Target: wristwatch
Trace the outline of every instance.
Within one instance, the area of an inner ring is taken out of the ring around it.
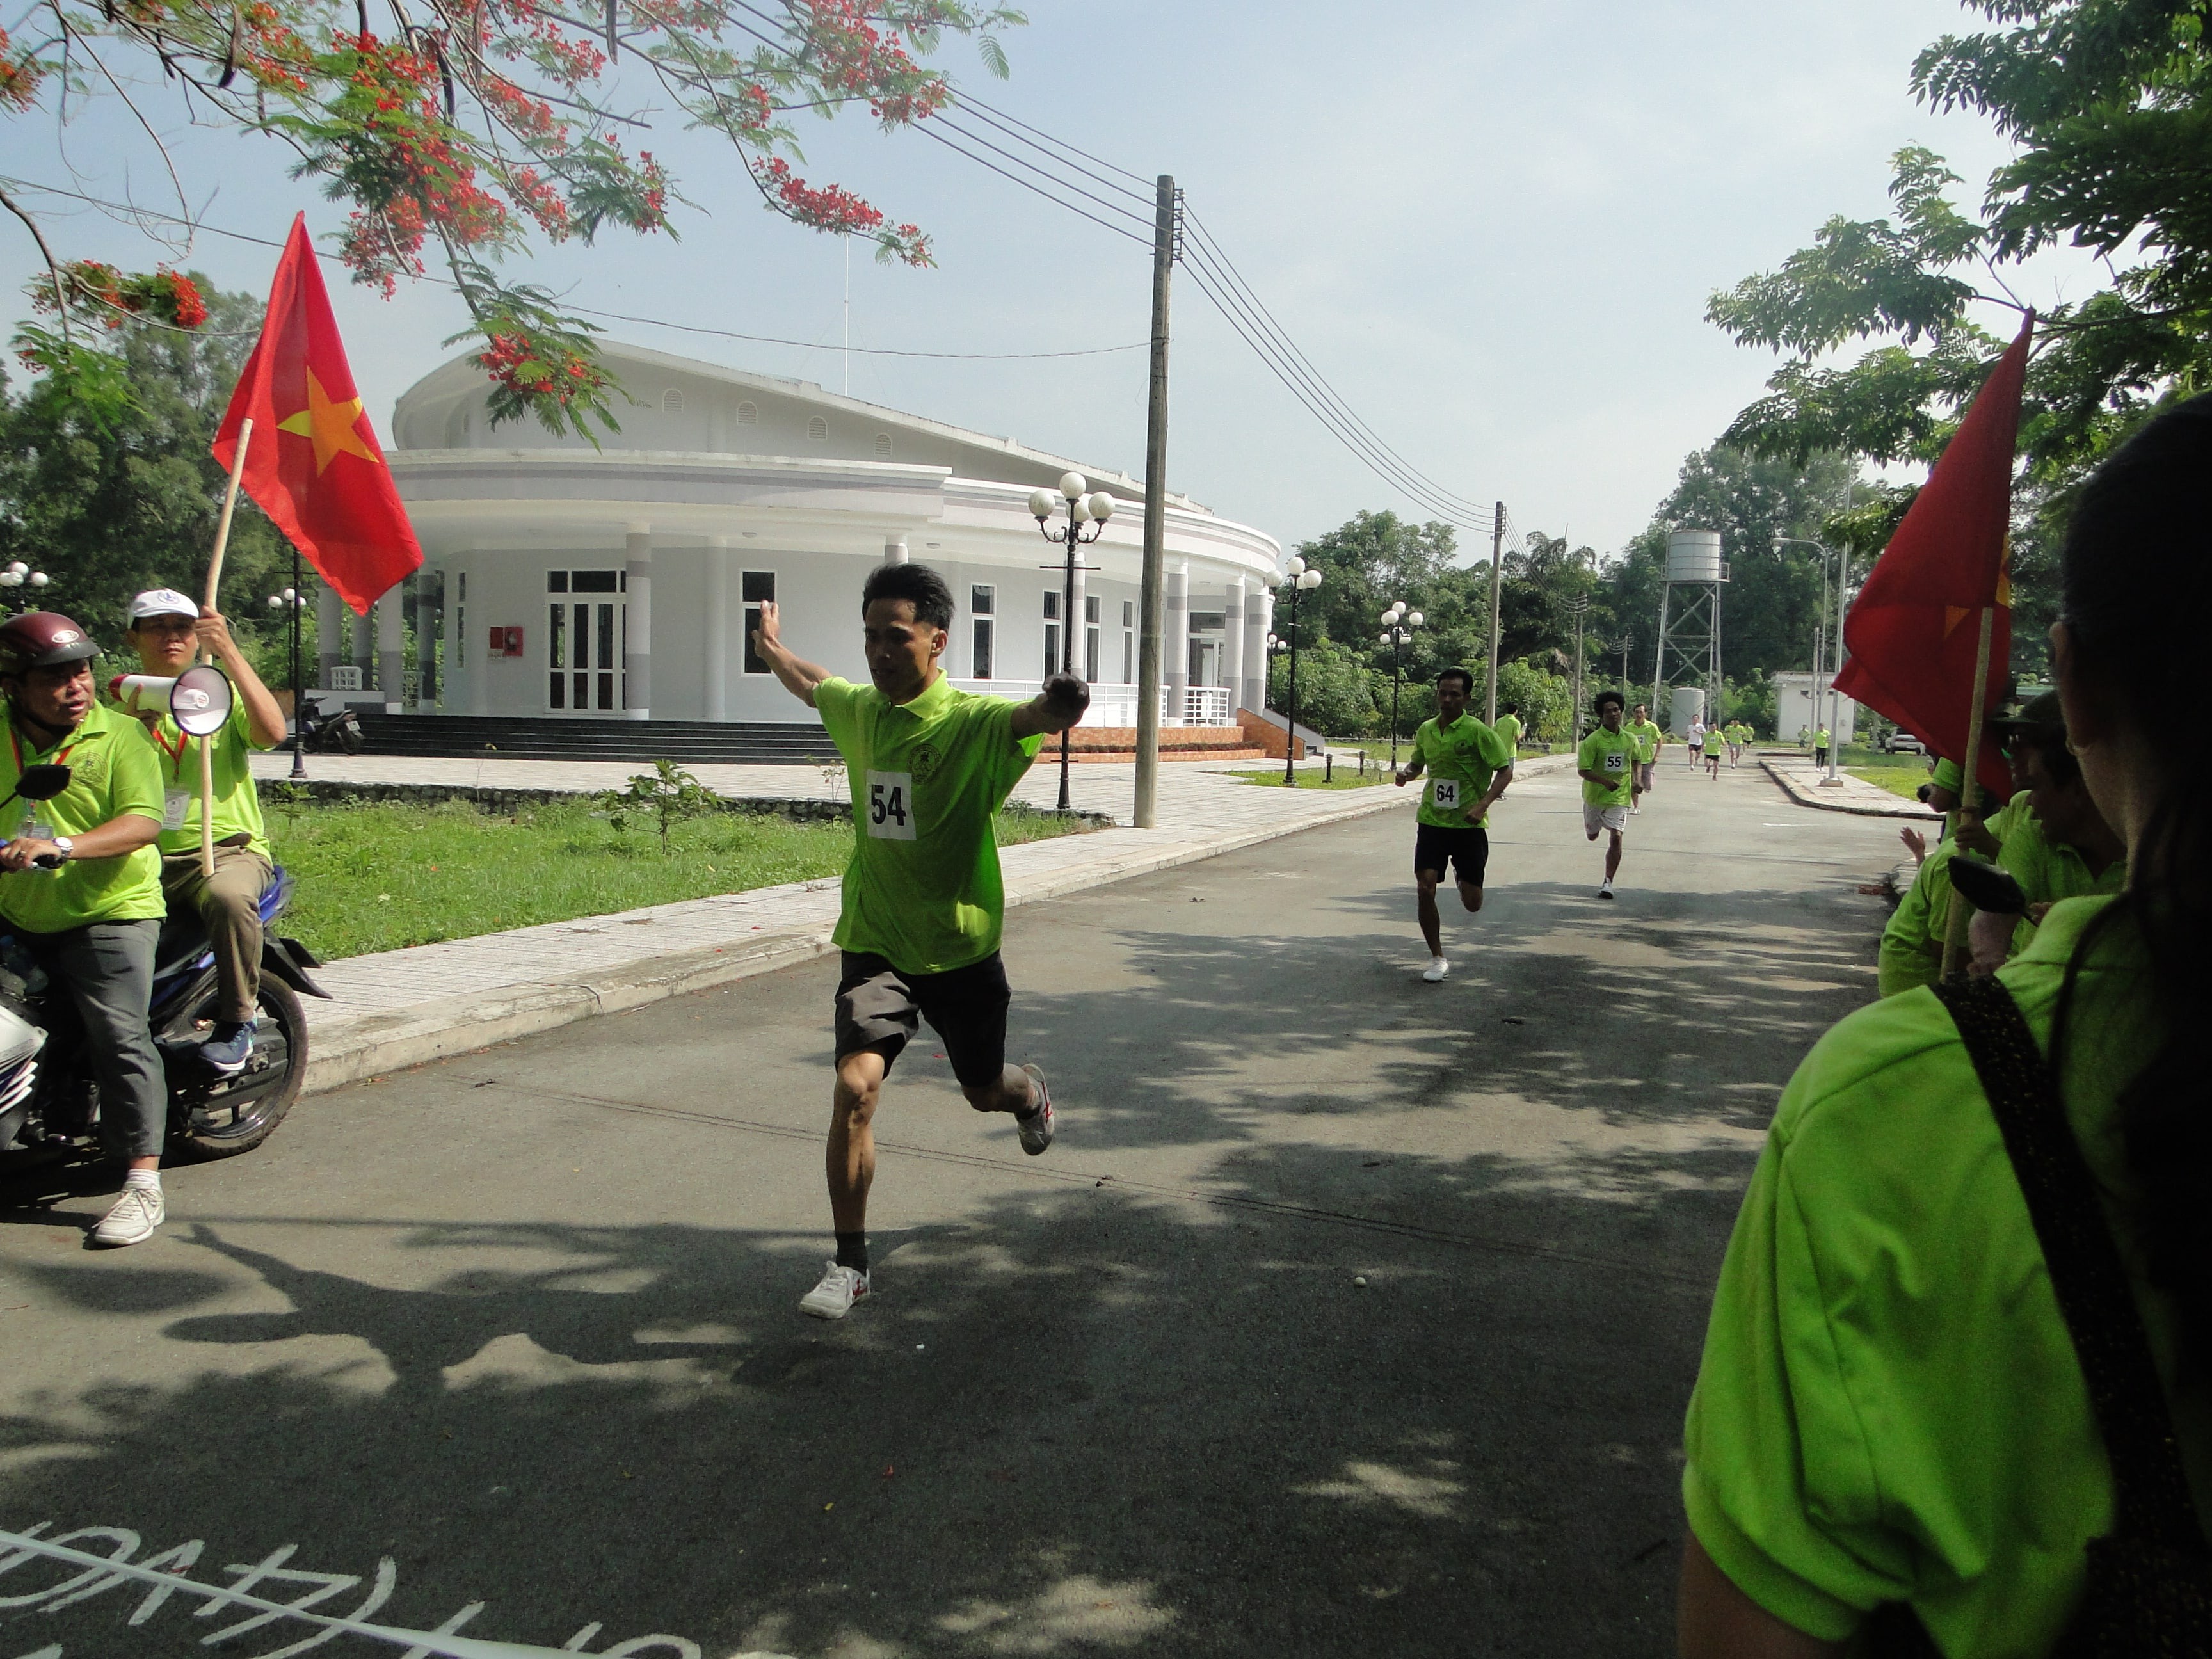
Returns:
[[[53,838],[52,843],[57,848],[64,860],[72,860],[74,855],[74,845],[72,838],[66,836],[58,836]]]

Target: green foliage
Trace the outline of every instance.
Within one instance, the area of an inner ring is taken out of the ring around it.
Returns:
[[[261,320],[261,302],[250,295],[218,293],[196,277],[211,311],[206,329],[186,333],[144,319],[124,321],[96,347],[77,339],[74,370],[38,374],[20,387],[0,381],[0,562],[19,558],[50,574],[40,602],[73,617],[112,653],[121,650],[125,606],[133,592],[163,585],[197,595],[203,589],[226,479],[208,448]],[[284,630],[260,601],[290,583],[290,546],[242,494],[234,516],[219,601],[249,654],[265,664]],[[123,390],[85,393],[91,384]]]
[[[1549,742],[1565,742],[1570,739],[1572,691],[1569,678],[1522,660],[1501,662],[1498,678],[1498,705],[1501,710],[1510,704],[1518,705],[1525,734]],[[1584,697],[1585,703],[1610,682],[1592,678],[1586,664]]]
[[[1328,736],[1356,737],[1369,730],[1376,716],[1366,663],[1358,653],[1326,641],[1301,648],[1297,654],[1295,717],[1299,723]],[[1269,702],[1279,712],[1291,708],[1289,653],[1277,653],[1270,665]]]
[[[631,816],[645,817],[657,827],[663,856],[669,854],[671,830],[678,823],[722,810],[724,799],[670,759],[656,759],[653,772],[633,775],[623,789],[599,792],[594,798],[617,830],[624,830]]]

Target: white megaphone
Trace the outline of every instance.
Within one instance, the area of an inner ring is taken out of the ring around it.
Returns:
[[[218,668],[201,665],[173,678],[139,674],[118,675],[109,681],[109,695],[135,712],[149,699],[160,699],[184,733],[204,738],[220,732],[230,716],[234,699],[234,687]]]

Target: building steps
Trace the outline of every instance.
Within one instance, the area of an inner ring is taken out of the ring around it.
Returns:
[[[391,714],[357,708],[368,751],[387,757],[477,757],[494,753],[503,758],[647,763],[664,757],[681,764],[830,764],[837,762],[836,750],[818,722],[727,722]]]

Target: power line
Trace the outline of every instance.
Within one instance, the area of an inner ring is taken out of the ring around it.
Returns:
[[[974,95],[956,90],[956,99],[959,104],[994,118],[996,122],[1008,124],[1059,149],[1120,174],[1139,186],[1150,186],[1153,181],[1095,155],[1027,124]],[[1043,145],[1032,145],[1042,150]]]
[[[921,126],[924,131],[939,131],[947,129],[1002,157],[1016,166],[1032,172],[1052,183],[1082,196],[1107,210],[1121,214],[1148,229],[1152,224],[1152,213],[1140,213],[1064,179],[1050,171],[953,122],[943,114],[930,118],[935,126]]]
[[[1015,184],[1111,232],[1125,237],[1140,246],[1150,247],[1151,237],[1140,235],[1071,204],[1064,198],[961,147],[927,122],[917,123],[914,130],[976,164],[985,167]]]

